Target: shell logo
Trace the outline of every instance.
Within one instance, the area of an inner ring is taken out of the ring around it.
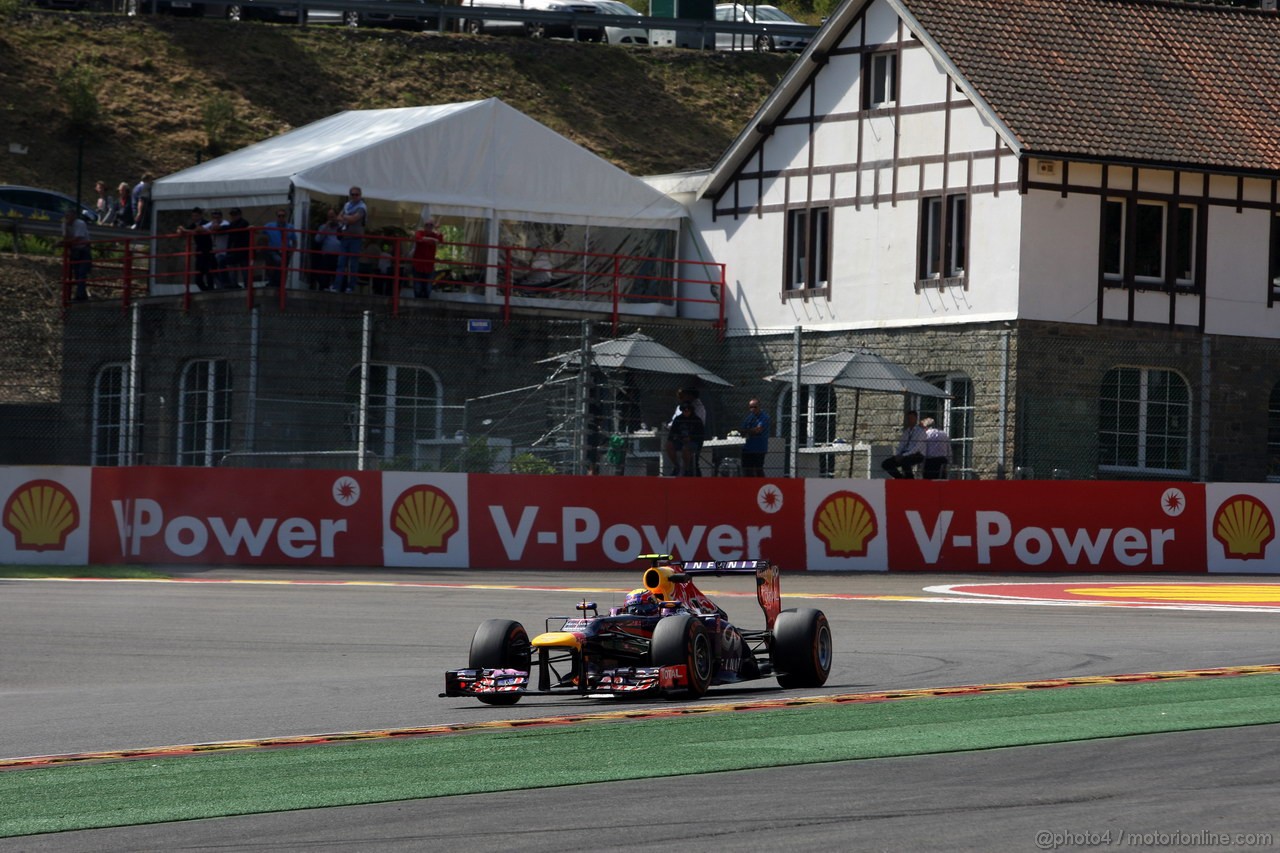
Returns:
[[[16,550],[48,551],[65,549],[68,536],[80,525],[80,512],[76,500],[63,484],[44,479],[26,482],[12,493],[3,510],[3,526],[14,536]]]
[[[1253,496],[1244,494],[1231,497],[1220,505],[1213,522],[1213,535],[1222,545],[1227,557],[1246,560],[1265,556],[1266,547],[1275,537],[1275,522],[1266,505]]]
[[[404,491],[395,501],[391,509],[391,527],[401,539],[404,550],[427,554],[447,551],[449,539],[458,531],[460,524],[459,514],[455,505],[448,495],[434,486],[420,485]]]
[[[818,505],[813,518],[813,533],[825,544],[827,556],[852,557],[866,557],[869,543],[877,536],[878,526],[874,510],[860,495],[847,491],[839,491],[831,494]]]

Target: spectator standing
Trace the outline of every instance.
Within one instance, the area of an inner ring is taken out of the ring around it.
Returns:
[[[676,417],[671,421],[668,434],[668,445],[673,466],[672,476],[698,476],[698,456],[704,436],[704,422],[696,415],[694,404],[686,399],[679,404]]]
[[[368,213],[360,187],[352,187],[349,191],[349,197],[340,211],[338,218],[342,233],[341,246],[334,283],[329,289],[334,292],[348,293],[354,291],[358,283],[360,259]]]
[[[66,253],[70,276],[75,285],[74,301],[88,301],[87,281],[92,265],[90,238],[88,227],[75,208],[71,208],[64,212],[62,227],[62,238],[60,242]]]
[[[758,399],[750,399],[748,406],[748,413],[741,426],[740,430],[746,440],[742,448],[741,460],[743,476],[764,477],[763,467],[768,448],[770,421],[768,414],[763,411]]]
[[[265,258],[267,287],[280,287],[283,282],[283,277],[289,263],[291,252],[298,247],[296,231],[288,221],[288,211],[282,208],[276,210],[274,221],[267,223],[262,229],[266,242]]]
[[[936,426],[933,418],[927,417],[920,420],[920,425],[925,431],[925,439],[924,462],[922,474],[924,479],[946,479],[951,453],[950,435],[944,430]]]
[[[131,199],[134,221],[131,227],[135,229],[141,227],[145,230],[149,227],[151,212],[151,196],[153,179],[150,173],[144,173],[142,179],[132,188]]]
[[[227,255],[224,270],[224,279],[228,288],[233,289],[249,286],[252,282],[252,270],[250,262],[251,226],[238,207],[231,207],[228,212],[230,217],[223,230],[227,240]]]
[[[341,234],[337,208],[331,207],[326,210],[326,220],[317,228],[313,241],[317,251],[315,258],[313,273],[314,289],[323,290],[330,288],[333,283],[341,249]]]
[[[438,246],[444,240],[443,235],[437,228],[433,218],[425,218],[414,235],[413,264],[415,297],[425,299],[430,298]]]
[[[192,209],[188,223],[178,227],[177,232],[189,237],[188,250],[193,257],[195,268],[195,283],[202,292],[215,289],[213,242],[209,221],[204,219],[202,209],[197,206]]]
[[[671,439],[670,426],[681,413],[682,408],[685,403],[689,403],[693,408],[693,412],[698,418],[702,426],[692,460],[692,472],[688,476],[700,476],[700,452],[706,425],[706,411],[695,388],[681,388],[676,391],[678,402],[674,414],[668,424],[668,438],[665,444],[665,451],[673,471],[680,471],[679,457],[681,448],[676,446]]]
[[[113,220],[112,210],[113,206],[111,195],[104,180],[100,180],[95,183],[95,189],[97,196],[95,204],[95,211],[97,215],[97,225],[111,225]]]
[[[925,430],[918,422],[918,412],[910,409],[905,416],[903,431],[895,454],[882,461],[882,468],[895,479],[914,479],[913,468],[924,460]]]
[[[229,289],[231,285],[231,274],[228,269],[229,261],[228,241],[229,237],[227,230],[229,226],[228,220],[224,219],[221,211],[214,211],[210,214],[208,228],[212,236],[212,244],[214,263],[213,272],[215,287],[219,289]]]
[[[116,208],[117,214],[115,225],[125,228],[131,228],[134,223],[132,196],[131,188],[127,182],[121,182],[117,188]]]

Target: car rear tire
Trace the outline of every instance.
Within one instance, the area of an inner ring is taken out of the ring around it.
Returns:
[[[528,23],[526,26],[526,33],[529,38],[534,39],[544,39],[546,36],[546,31],[544,25],[537,23]]]
[[[531,662],[531,646],[527,632],[519,622],[503,619],[488,619],[478,627],[471,643],[469,658],[469,669],[513,669],[529,673]],[[483,703],[493,705],[513,705],[520,700],[520,694],[496,694],[476,696]]]
[[[238,4],[232,4],[227,6],[226,11],[226,20],[233,22],[241,22],[243,19],[243,12],[242,7]]]
[[[360,26],[361,22],[361,17],[359,12],[349,10],[344,12],[342,17],[343,25],[352,28],[356,28]]]
[[[483,34],[483,22],[480,20],[468,20],[464,22],[463,29],[468,33],[475,35],[479,35]]]
[[[683,664],[686,668],[688,684],[686,688],[669,692],[673,696],[701,697],[708,689],[715,670],[715,662],[711,639],[702,622],[688,613],[664,617],[657,623],[652,637],[650,655],[652,665],[656,667],[679,665]]]
[[[823,686],[829,677],[833,656],[833,640],[828,622],[823,612],[815,609],[789,609],[781,612],[775,621],[773,631],[772,660],[779,685],[784,688],[810,688]]]
[[[772,52],[776,49],[773,40],[770,36],[762,35],[756,39],[755,48],[757,52]]]

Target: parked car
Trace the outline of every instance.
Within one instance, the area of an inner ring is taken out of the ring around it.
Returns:
[[[67,209],[77,209],[80,217],[90,224],[97,224],[97,215],[93,208],[76,202],[74,198],[57,192],[23,186],[8,185],[0,187],[0,218],[24,220],[57,224]]]
[[[604,41],[610,44],[626,44],[649,45],[648,29],[634,27],[604,26]],[[621,0],[592,0],[599,9],[600,14],[612,15],[616,16],[620,15],[640,17],[640,13],[631,6]]]
[[[156,12],[203,17],[224,18],[231,21],[254,20],[289,23],[297,23],[299,16],[299,5],[279,5],[246,0],[235,2],[202,2],[198,0],[156,0]],[[356,10],[324,9],[303,9],[304,22],[312,24],[332,23],[358,27],[363,15]],[[128,14],[136,14],[138,9],[147,9],[151,0],[128,0]]]
[[[554,37],[575,38],[575,28],[569,23],[550,23],[480,18],[467,20],[464,29],[472,33],[504,32],[525,34],[532,38]],[[493,8],[508,10],[572,12],[581,15],[592,15],[600,11],[593,0],[468,0],[464,5],[478,9]],[[582,41],[600,41],[605,38],[602,27],[580,24],[576,27],[576,37]]]
[[[789,51],[801,51],[809,44],[810,36],[788,33],[788,28],[805,27],[780,9],[771,5],[746,5],[738,3],[716,5],[716,21],[721,22],[753,23],[767,26],[769,32],[757,35],[720,32],[716,33],[716,46],[717,50]]]

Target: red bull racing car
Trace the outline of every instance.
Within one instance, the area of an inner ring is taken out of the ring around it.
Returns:
[[[468,668],[446,672],[445,696],[470,696],[490,705],[512,705],[526,694],[569,693],[597,697],[624,697],[653,694],[674,697],[700,697],[712,686],[774,676],[782,687],[819,687],[827,681],[832,663],[833,643],[827,617],[817,609],[781,609],[779,567],[767,561],[679,562],[666,555],[645,555],[651,564],[642,574],[642,586],[627,595],[625,604],[601,615],[596,603],[584,600],[576,606],[579,615],[548,617],[545,631],[531,639],[519,621],[489,618],[479,626],[472,641]],[[765,618],[764,630],[748,630],[730,623],[725,612],[695,586],[695,577],[754,574],[757,597]]]

